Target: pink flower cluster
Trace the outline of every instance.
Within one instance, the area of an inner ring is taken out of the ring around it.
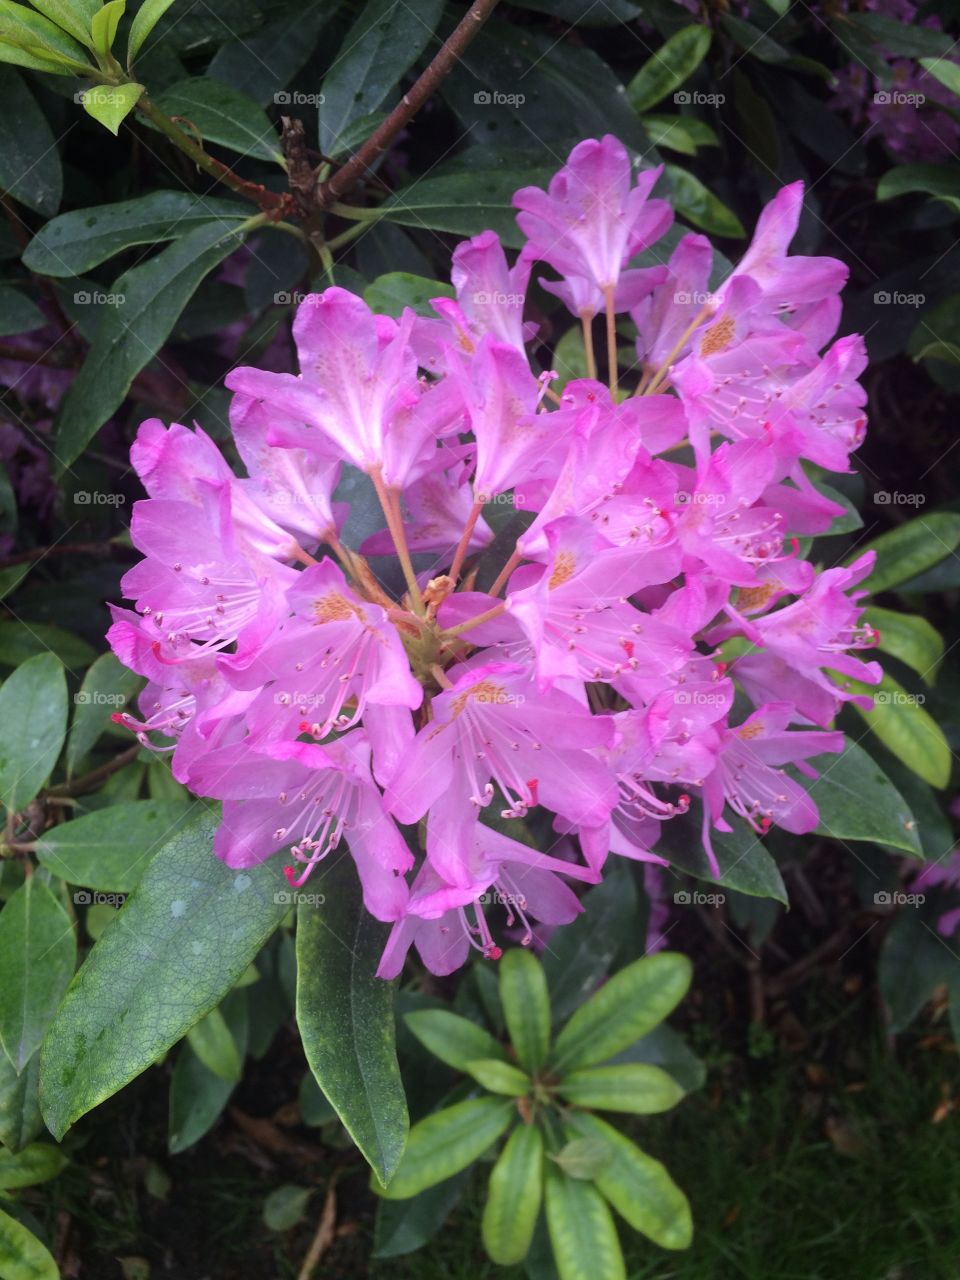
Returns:
[[[625,148],[611,137],[579,143],[546,191],[526,187],[514,199],[527,244],[512,267],[491,231],[460,244],[452,259],[456,297],[436,299],[433,316],[376,316],[360,298],[336,286],[304,300],[294,320],[299,375],[238,368],[230,373],[232,438],[248,474],[240,479],[203,431],[144,422],[131,457],[150,497],[133,508],[132,538],[145,557],[122,582],[137,611],[116,610],[110,640],[119,659],[148,679],[139,717],[119,716],[146,743],[172,752],[173,775],[197,794],[224,801],[215,853],[238,869],[287,849],[295,888],[338,846],[354,858],[368,911],[393,926],[379,972],[396,975],[412,942],[434,973],[461,966],[471,946],[500,955],[483,908],[497,902],[529,942],[535,922],[563,924],[581,909],[567,879],[596,882],[610,853],[656,864],[661,824],[699,804],[705,852],[717,874],[711,831],[729,832],[731,820],[805,833],[818,822],[808,791],[783,768],[843,747],[830,725],[853,680],[877,681],[880,669],[851,655],[877,639],[859,620],[859,596],[872,557],[820,572],[798,555],[796,537],[826,531],[841,510],[811,483],[809,464],[841,472],[865,433],[861,338],[834,340],[846,268],[834,259],[787,256],[803,200],[800,183],[784,188],[764,211],[742,263],[711,292],[712,247],[701,234],[685,234],[661,266],[630,265],[670,228],[672,208],[651,194],[660,170],[634,171]],[[618,322],[637,332],[636,364],[555,387],[556,374],[534,365],[523,300],[535,261],[559,276],[543,282],[582,322],[591,364],[594,316],[605,315],[611,351]],[[340,538],[348,511],[333,498],[344,469],[379,498],[384,527],[356,548]],[[491,503],[513,506],[520,535],[502,551],[483,515]],[[554,855],[533,849],[523,818],[540,805],[560,841]],[[386,590],[370,559],[404,574],[402,599]]]

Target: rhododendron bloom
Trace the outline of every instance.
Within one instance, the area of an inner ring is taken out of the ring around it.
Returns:
[[[781,190],[763,213],[744,259],[710,290],[713,250],[703,235],[684,235],[664,266],[639,265],[635,258],[664,233],[673,216],[654,169],[636,171],[624,146],[611,137],[580,143],[546,191],[527,187],[514,198],[527,244],[512,262],[494,232],[484,230],[453,253],[454,297],[436,297],[432,315],[383,316],[339,286],[307,297],[294,320],[298,371],[232,370],[231,429],[247,475],[236,476],[216,444],[199,429],[144,422],[131,455],[149,496],[135,507],[130,533],[144,557],[122,580],[134,610],[116,609],[109,638],[119,659],[147,680],[138,707],[115,715],[148,748],[170,752],[173,775],[196,793],[224,804],[214,852],[235,868],[281,854],[292,887],[323,877],[332,860],[352,857],[368,912],[392,926],[379,974],[397,976],[412,945],[432,972],[450,973],[475,949],[495,960],[506,927],[525,944],[581,911],[578,885],[597,882],[611,853],[650,864],[670,863],[664,823],[677,823],[719,878],[716,832],[814,829],[818,811],[806,785],[817,757],[843,748],[833,717],[881,673],[857,654],[877,641],[861,616],[871,556],[823,571],[801,555],[798,537],[826,532],[843,509],[817,487],[820,470],[843,472],[864,435],[863,340],[836,334],[845,268],[834,259],[790,256],[803,196],[799,183]],[[582,322],[588,376],[562,384],[524,309],[528,275],[538,261],[561,277],[545,282]],[[624,310],[636,324],[639,369],[620,375],[614,318]],[[605,312],[609,380],[598,382],[591,320]]]

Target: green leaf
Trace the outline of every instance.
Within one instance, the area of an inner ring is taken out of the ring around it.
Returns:
[[[413,8],[399,0],[367,0],[362,11],[345,36],[339,52],[323,82],[319,121],[321,151],[330,154],[334,151],[346,127],[358,118],[373,112],[383,103],[390,91],[427,46],[443,12],[443,0],[422,0]]]
[[[579,1180],[592,1181],[610,1159],[610,1154],[602,1142],[592,1138],[574,1138],[565,1144],[557,1154],[550,1157],[567,1176]]]
[[[531,1073],[537,1072],[546,1060],[549,1049],[551,1021],[550,1001],[545,974],[538,959],[527,950],[516,948],[505,953],[500,963],[499,980],[500,993],[508,1032],[520,1065]]]
[[[35,874],[28,877],[9,899],[0,914],[0,971],[4,975],[0,990],[0,1041],[6,1054],[18,1072],[23,1070],[41,1043],[73,974],[76,962],[76,941],[73,926],[64,908],[44,881]]]
[[[488,1092],[511,1097],[522,1097],[529,1094],[531,1086],[530,1077],[516,1065],[497,1059],[481,1059],[467,1064],[466,1071]]]
[[[389,1199],[406,1199],[454,1175],[480,1157],[503,1134],[517,1114],[514,1103],[506,1099],[484,1097],[465,1101],[430,1115],[412,1128],[402,1159],[389,1185],[385,1187],[373,1180],[373,1190]]]
[[[489,1032],[471,1021],[445,1009],[417,1010],[406,1015],[404,1021],[416,1038],[435,1056],[456,1070],[466,1071],[468,1063],[480,1059],[499,1059],[506,1062],[506,1050]]]
[[[67,743],[66,762],[68,775],[72,775],[103,733],[110,728],[112,715],[125,709],[143,685],[143,679],[119,662],[114,653],[108,652],[103,654],[92,663],[85,675],[79,691],[74,697],[75,710]]]
[[[565,1077],[556,1088],[560,1096],[580,1107],[636,1114],[652,1114],[671,1109],[684,1095],[684,1091],[671,1076],[656,1066],[637,1063],[597,1067],[576,1071]]]
[[[350,855],[343,855],[323,875],[324,906],[299,905],[297,931],[297,1021],[308,1063],[318,1083],[362,1153],[383,1183],[389,1182],[403,1154],[409,1124],[403,1086],[396,1057],[394,1011],[395,985],[376,977],[376,968],[389,930],[364,908],[357,874]]]
[[[92,951],[71,986],[43,1046],[41,1064],[41,1103],[47,1125],[58,1139],[75,1120],[112,1095],[158,1059],[231,990],[288,910],[287,886],[276,858],[241,872],[226,867],[211,851],[217,817],[207,813],[170,840],[151,862],[139,884]]]
[[[436,315],[430,305],[430,299],[441,297],[454,297],[453,286],[405,272],[390,272],[378,277],[364,290],[364,299],[373,311],[398,318],[407,307],[421,315],[430,316]]]
[[[926,163],[919,163],[895,167],[882,176],[878,183],[876,195],[878,201],[886,201],[906,194],[923,193],[940,199],[955,210],[960,209],[960,171],[953,165]]]
[[[239,1082],[242,1074],[242,1056],[220,1009],[215,1008],[186,1032],[188,1043],[205,1067],[215,1075],[224,1080],[233,1083]]]
[[[924,618],[874,606],[864,610],[863,621],[879,632],[878,649],[890,654],[913,669],[929,687],[935,683],[937,672],[944,655],[945,648],[943,636]]]
[[[0,1053],[0,1142],[13,1151],[20,1151],[36,1137],[43,1129],[38,1097],[38,1082],[39,1054],[34,1054],[19,1075],[5,1053]]]
[[[97,9],[90,23],[90,32],[95,50],[105,57],[110,56],[120,20],[126,8],[126,0],[110,0]]]
[[[6,1280],[60,1280],[60,1272],[55,1261],[47,1249],[26,1227],[5,1212],[0,1211],[0,1274]]]
[[[338,1120],[337,1114],[317,1083],[311,1072],[307,1071],[302,1078],[298,1092],[298,1101],[301,1118],[304,1124],[313,1127],[318,1127]]]
[[[890,1014],[890,1029],[895,1034],[906,1029],[941,984],[956,980],[959,964],[950,942],[940,936],[915,905],[905,905],[898,911],[884,940],[878,963],[878,975],[880,990]]]
[[[589,371],[582,330],[579,326],[573,326],[565,332],[555,346],[551,365],[560,375],[562,385],[572,379],[585,378],[589,377]]]
[[[145,90],[142,84],[132,82],[120,85],[98,85],[84,90],[81,96],[82,104],[86,112],[116,136],[119,131],[119,126],[135,107]]]
[[[237,248],[245,225],[225,231],[217,225],[198,227],[147,261],[123,274],[116,282],[111,291],[124,299],[119,305],[105,309],[83,367],[63,399],[57,417],[54,450],[62,470],[69,466],[124,399],[132,381],[164,344],[185,305],[207,274]]]
[[[492,1260],[500,1266],[509,1266],[521,1262],[528,1253],[536,1226],[542,1197],[543,1175],[543,1139],[536,1126],[523,1124],[513,1131],[491,1172],[482,1220],[482,1237],[485,1249]]]
[[[53,133],[45,116],[19,73],[8,69],[0,78],[0,187],[12,197],[32,210],[48,217],[55,213],[60,204],[63,178],[59,150]],[[0,6],[0,42],[3,37],[3,8]]]
[[[68,34],[33,9],[9,0],[0,0],[0,61],[7,61],[53,74],[83,73],[89,66],[83,47]]]
[[[874,697],[874,707],[869,712],[856,705],[857,711],[874,734],[897,758],[931,786],[942,789],[947,786],[951,775],[952,753],[943,731],[922,705],[923,695],[911,695],[889,674],[885,673],[879,687],[849,681],[850,688]]]
[[[608,973],[617,954],[636,929],[638,902],[634,880],[625,867],[615,865],[605,876],[601,884],[588,891],[583,900],[584,911],[571,923],[553,934],[543,962],[550,990],[554,1023],[561,1021],[576,1009]]]
[[[683,84],[696,70],[708,52],[712,37],[709,29],[703,26],[691,25],[683,28],[666,40],[643,65],[627,86],[627,96],[638,114],[647,111]]]
[[[841,840],[867,841],[892,847],[914,855],[920,854],[921,848],[914,815],[900,793],[881,768],[864,749],[848,738],[841,753],[822,755],[809,761],[821,776],[814,780],[796,775],[817,805],[819,813],[817,833]]]
[[[788,48],[780,44],[757,26],[728,12],[721,17],[721,24],[746,53],[762,62],[775,66],[789,66],[830,81],[834,73],[825,65],[811,58],[795,54]]]
[[[36,1143],[25,1147],[20,1153],[13,1153],[5,1149],[0,1149],[0,1191],[35,1185],[55,1178],[67,1164],[67,1158],[56,1146],[46,1143]]]
[[[184,1043],[178,1053],[170,1085],[168,1128],[168,1148],[172,1155],[187,1150],[209,1132],[225,1108],[236,1085],[216,1075],[206,1067],[188,1043]]]
[[[873,570],[861,585],[865,589],[876,594],[894,587],[953,554],[960,543],[960,515],[949,511],[919,516],[905,524],[882,534],[857,550],[847,561],[858,559],[865,551],[876,550],[877,558]]]
[[[720,145],[717,135],[709,125],[694,117],[650,114],[643,116],[642,122],[650,137],[652,145],[659,149],[666,148],[692,157],[700,147]]]
[[[47,325],[47,319],[35,304],[17,289],[4,285],[0,285],[0,337],[27,333]],[[19,571],[22,577],[22,566],[12,566]]]
[[[719,878],[715,876],[703,848],[700,811],[698,803],[689,813],[663,825],[658,850],[674,867],[696,876],[715,888],[727,887],[755,897],[771,897],[787,905],[787,893],[778,866],[757,835],[748,824],[736,818],[731,822],[732,832],[711,831],[710,837],[720,870]]]
[[[0,798],[10,812],[17,812],[33,799],[47,781],[58,759],[66,734],[67,710],[67,691],[63,666],[53,654],[41,653],[21,664],[7,679],[0,690],[0,725],[4,726],[0,747]]]
[[[78,11],[78,6],[69,0],[31,0],[32,6],[58,27],[72,36],[80,43],[89,45],[91,41],[91,21]],[[110,8],[107,4],[103,8]]]
[[[278,1232],[287,1231],[297,1224],[303,1217],[310,1198],[313,1193],[313,1188],[287,1184],[277,1188],[268,1195],[264,1203],[262,1214],[264,1222],[268,1229]]]
[[[712,234],[733,238],[743,238],[746,233],[738,217],[703,185],[693,174],[668,163],[664,168],[670,182],[672,202],[678,213],[696,226]]]
[[[56,626],[30,621],[2,620],[0,624],[0,665],[18,667],[32,656],[53,653],[71,673],[90,664],[97,656],[96,650],[84,640]]]
[[[692,1221],[688,1201],[660,1162],[645,1154],[631,1141],[605,1122],[594,1116],[574,1113],[570,1118],[570,1126],[578,1135],[603,1140],[612,1158],[595,1179],[596,1187],[631,1226],[663,1248],[676,1250],[688,1247],[692,1237]]]
[[[664,951],[635,961],[614,975],[576,1011],[558,1035],[553,1056],[553,1067],[562,1072],[604,1061],[625,1048],[666,1018],[687,992],[693,974],[689,958],[678,953]]]
[[[692,1052],[683,1036],[666,1024],[661,1024],[611,1060],[612,1064],[642,1063],[659,1066],[687,1093],[702,1088],[706,1078],[706,1065]]]
[[[465,1170],[444,1182],[429,1188],[408,1200],[398,1201],[380,1199],[377,1210],[372,1257],[379,1259],[400,1256],[416,1251],[434,1236],[444,1224],[462,1194],[469,1171]]]
[[[164,89],[155,99],[155,105],[167,115],[186,118],[200,133],[205,141],[216,143],[243,155],[284,164],[276,128],[259,105],[244,94],[218,80],[207,77],[194,77]]]
[[[175,239],[200,226],[219,225],[224,231],[249,218],[249,208],[228,200],[174,191],[158,191],[133,199],[72,211],[52,219],[43,226],[30,242],[23,256],[24,265],[36,273],[54,277],[68,277],[85,273],[115,255],[132,247]]]
[[[884,14],[852,12],[846,15],[846,22],[854,27],[864,31],[885,50],[910,58],[926,56],[945,57],[953,53],[955,46],[954,38],[941,31],[927,28],[915,23],[906,24]]]
[[[173,0],[145,0],[134,17],[128,38],[127,51],[127,66],[131,66],[143,46],[144,42],[163,15],[173,2]]]
[[[46,831],[36,844],[37,859],[54,874],[74,885],[108,893],[129,893],[136,887],[155,853],[197,815],[181,804],[142,799],[99,809]]]
[[[518,247],[523,240],[516,226],[512,198],[518,187],[547,181],[548,176],[537,171],[531,172],[497,170],[488,172],[453,173],[419,179],[388,198],[379,208],[386,219],[401,225],[446,231],[470,237],[488,228],[497,231],[506,247]]]
[[[549,1162],[546,1169],[545,1198],[547,1224],[559,1280],[626,1280],[626,1271],[615,1225],[607,1204],[591,1183],[568,1177]]]
[[[935,57],[920,57],[919,62],[922,67],[956,96],[960,97],[960,66],[949,59],[941,56]]]

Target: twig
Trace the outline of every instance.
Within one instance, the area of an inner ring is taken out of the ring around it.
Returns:
[[[317,190],[316,203],[323,209],[342,198],[372,167],[389,146],[399,132],[413,117],[453,68],[495,8],[498,0],[475,0],[464,17],[444,43],[438,53],[402,100],[354,155]]]
[[[52,797],[60,797],[73,795],[91,789],[134,760],[142,749],[138,742],[120,753],[110,761],[75,780],[49,788],[47,794]]]
[[[297,1280],[311,1280],[318,1264],[327,1250],[333,1242],[335,1237],[336,1209],[335,1183],[336,1172],[331,1177],[326,1194],[318,1226],[297,1276]]]

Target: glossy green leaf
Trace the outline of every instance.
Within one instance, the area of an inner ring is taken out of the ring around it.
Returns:
[[[548,1162],[546,1171],[545,1190],[546,1218],[559,1280],[626,1280],[626,1271],[614,1221],[606,1202],[591,1183],[571,1178]]]
[[[643,65],[627,86],[627,95],[635,110],[640,113],[647,111],[683,84],[697,69],[709,49],[712,37],[709,29],[703,26],[691,25],[683,28],[666,40]]]
[[[221,1079],[234,1083],[240,1080],[242,1072],[242,1057],[222,1012],[215,1008],[186,1032],[188,1043],[205,1067]]]
[[[41,1100],[46,1124],[58,1139],[75,1120],[112,1095],[159,1058],[230,991],[289,908],[286,882],[276,858],[241,872],[226,867],[211,851],[217,817],[207,812],[173,838],[154,857],[135,890],[87,958],[69,990],[43,1046],[41,1064]]]
[[[475,1023],[445,1009],[417,1010],[406,1015],[404,1020],[413,1034],[431,1053],[456,1070],[465,1071],[468,1063],[480,1059],[495,1059],[506,1060],[506,1050],[490,1033]]]
[[[8,0],[0,0],[0,61],[6,61],[53,74],[82,73],[89,65],[83,46],[55,24],[34,9]]]
[[[131,65],[139,53],[145,41],[160,19],[171,5],[174,0],[144,0],[134,18],[129,34],[127,48],[127,66]]]
[[[48,221],[31,240],[23,255],[24,264],[32,271],[54,277],[81,275],[128,248],[175,239],[200,226],[217,224],[225,231],[249,217],[249,209],[235,202],[206,195],[199,197],[180,191],[159,191],[132,199],[68,212]]]
[[[539,1214],[543,1184],[543,1140],[539,1129],[532,1125],[521,1124],[513,1131],[491,1172],[482,1219],[482,1237],[485,1249],[492,1260],[500,1266],[509,1266],[521,1262],[529,1251]]]
[[[222,82],[208,77],[194,77],[171,86],[156,96],[154,105],[168,115],[188,119],[206,142],[216,143],[240,154],[283,164],[277,130],[262,108],[244,94]]]
[[[873,606],[864,611],[863,621],[879,632],[878,649],[890,654],[913,669],[929,687],[933,685],[945,650],[944,640],[940,633],[923,617]]]
[[[112,715],[126,710],[143,684],[143,678],[120,663],[112,651],[103,654],[92,663],[85,674],[79,691],[74,696],[74,713],[67,743],[66,760],[68,776],[72,774],[103,733],[110,728]]]
[[[554,1067],[562,1073],[604,1061],[625,1048],[666,1018],[687,992],[693,974],[689,958],[678,953],[664,951],[653,955],[643,957],[615,974],[575,1012],[558,1035],[552,1059]]]
[[[90,33],[95,50],[106,57],[111,53],[120,20],[126,8],[126,0],[107,0],[94,14],[90,24]]]
[[[190,1148],[211,1129],[225,1108],[235,1087],[234,1083],[216,1075],[205,1066],[189,1044],[185,1043],[179,1050],[170,1085],[168,1148],[172,1154],[177,1154]]]
[[[423,1247],[442,1227],[460,1198],[469,1175],[469,1170],[464,1170],[444,1182],[431,1187],[406,1201],[381,1199],[378,1204],[374,1235],[373,1257],[378,1259],[403,1256]]]
[[[0,1147],[0,1190],[7,1190],[35,1185],[55,1178],[67,1164],[67,1157],[55,1146],[48,1143],[33,1143],[16,1154]]]
[[[903,195],[921,193],[940,199],[954,210],[960,209],[960,172],[952,165],[928,163],[919,163],[899,166],[889,171],[878,181],[876,195],[878,201],[886,201]]]
[[[60,1280],[60,1272],[54,1259],[46,1248],[29,1229],[5,1212],[0,1211],[0,1274],[6,1280]]]
[[[60,204],[63,182],[60,156],[52,129],[19,72],[6,68],[0,78],[0,188],[30,209],[47,217],[55,213]],[[0,6],[0,42],[3,34],[3,10]]]
[[[922,572],[945,558],[954,554],[960,542],[960,515],[949,511],[918,516],[909,522],[882,534],[859,548],[849,559],[858,559],[865,551],[876,550],[877,556],[873,570],[860,586],[876,594],[890,589]]]
[[[27,333],[47,325],[48,320],[36,305],[19,290],[5,285],[0,285],[0,337]],[[22,577],[23,566],[13,566],[5,572],[19,571]]]
[[[394,986],[375,975],[389,928],[374,919],[364,907],[356,869],[349,855],[343,855],[326,870],[321,882],[326,903],[320,906],[300,905],[297,928],[297,1021],[308,1063],[318,1083],[381,1182],[389,1182],[403,1154],[408,1128],[407,1107],[395,1051]]]
[[[255,30],[238,32],[236,37],[220,44],[204,73],[240,90],[262,106],[274,104],[282,108],[296,107],[299,101],[288,89],[303,66],[315,54],[316,38],[327,21],[337,16],[336,9],[324,0],[305,0],[297,6],[295,23],[290,21],[289,13],[280,6],[276,17],[258,24]]]
[[[683,1036],[667,1024],[661,1024],[611,1060],[611,1064],[643,1063],[657,1066],[663,1070],[688,1094],[704,1086],[706,1078],[706,1065],[692,1051]]]
[[[350,123],[380,107],[391,90],[429,43],[443,10],[443,0],[420,0],[414,8],[398,0],[367,0],[356,20],[349,29],[322,86],[323,99],[319,112],[320,147],[328,155],[335,150],[344,131]]]
[[[428,1116],[412,1128],[403,1157],[388,1187],[372,1183],[377,1193],[390,1199],[406,1199],[454,1175],[485,1153],[505,1131],[518,1113],[512,1100],[484,1097],[462,1102]]]
[[[264,1202],[262,1214],[264,1224],[272,1231],[281,1232],[289,1230],[304,1218],[306,1207],[315,1189],[288,1184],[277,1188],[269,1194]]]
[[[0,624],[0,665],[18,667],[32,656],[51,653],[59,659],[70,673],[74,674],[91,663],[97,657],[97,651],[83,639],[57,626],[32,621],[26,622],[2,620]]]
[[[74,885],[109,893],[130,893],[139,882],[151,859],[175,834],[196,817],[196,808],[191,812],[184,804],[159,802],[154,800],[136,800],[99,809],[48,830],[37,842],[37,859],[54,874]]]
[[[733,238],[743,238],[746,233],[738,217],[712,193],[690,172],[669,164],[664,167],[670,182],[672,203],[679,214],[697,227],[712,234]]]
[[[5,1053],[0,1053],[0,1142],[12,1151],[20,1151],[44,1130],[39,1108],[38,1087],[39,1055],[35,1053],[19,1074]]]
[[[955,95],[960,97],[960,66],[949,58],[940,56],[928,57],[919,58],[920,65],[930,74]]]
[[[439,230],[470,236],[487,229],[496,230],[507,247],[517,247],[522,239],[516,225],[512,197],[518,187],[545,180],[544,174],[502,170],[487,172],[467,172],[422,178],[389,197],[381,207],[382,215],[389,221],[406,226]]]
[[[83,13],[79,6],[68,0],[31,0],[32,6],[58,27],[72,36],[81,44],[91,44],[91,19]],[[105,9],[110,5],[104,5]]]
[[[919,855],[921,850],[916,822],[909,806],[881,768],[861,746],[848,738],[841,753],[822,755],[809,761],[820,775],[814,780],[795,774],[819,808],[818,833],[840,840],[867,841],[890,846],[910,854]]]
[[[675,115],[648,114],[643,116],[642,122],[650,137],[652,145],[657,148],[664,148],[691,156],[695,155],[699,148],[709,146],[719,146],[719,140],[715,132],[708,124],[694,117]]]
[[[610,1160],[610,1155],[604,1144],[596,1139],[575,1137],[565,1143],[560,1151],[550,1157],[568,1177],[591,1182]]]
[[[132,82],[120,85],[99,85],[84,90],[81,99],[85,111],[116,136],[123,121],[135,107],[145,90],[142,84]]]
[[[778,866],[759,837],[747,823],[728,814],[732,832],[712,830],[710,839],[721,871],[716,877],[703,849],[700,806],[696,803],[689,813],[665,824],[656,850],[669,859],[671,865],[706,882],[704,892],[715,892],[718,888],[727,887],[752,896],[774,898],[786,905],[787,893]]]
[[[76,941],[73,926],[64,908],[44,881],[34,873],[10,897],[0,913],[0,971],[4,975],[0,987],[0,1041],[6,1054],[18,1072],[22,1071],[39,1046],[73,974],[76,962]]]
[[[298,1103],[303,1123],[312,1127],[318,1127],[338,1120],[336,1112],[320,1088],[312,1074],[309,1070],[302,1077],[298,1093]]]
[[[509,1036],[520,1065],[532,1074],[545,1063],[549,1049],[551,1020],[550,1001],[545,974],[539,960],[530,952],[519,947],[506,952],[500,963],[499,976],[500,995]]]
[[[522,1070],[513,1064],[496,1059],[481,1059],[467,1064],[466,1070],[481,1086],[489,1092],[512,1097],[521,1097],[530,1093],[531,1083],[529,1076]]]
[[[432,298],[454,297],[454,290],[450,285],[404,272],[390,272],[378,277],[364,290],[364,299],[374,312],[398,318],[406,307],[422,315],[429,316],[436,315],[429,303]]]
[[[885,673],[879,687],[851,681],[849,686],[858,692],[874,696],[874,708],[868,711],[856,706],[857,711],[874,734],[900,761],[933,787],[945,788],[950,779],[953,756],[943,731],[922,704],[923,695],[910,694],[891,676]]]
[[[635,931],[639,907],[635,882],[626,867],[613,865],[601,884],[589,890],[583,899],[584,911],[575,920],[553,934],[542,961],[550,991],[554,1023],[560,1022],[576,1009],[608,973],[617,954]]]
[[[240,245],[244,224],[227,232],[217,224],[195,228],[148,261],[128,271],[113,284],[111,293],[124,299],[119,305],[105,307],[86,361],[64,397],[56,421],[54,451],[61,469],[69,466],[124,399],[132,381],[164,343],[187,302],[207,274]]]
[[[688,1247],[692,1238],[692,1219],[687,1198],[676,1185],[663,1165],[643,1152],[629,1139],[601,1119],[582,1113],[570,1116],[569,1126],[576,1134],[604,1141],[612,1158],[595,1179],[596,1187],[630,1225],[663,1248],[676,1250]]]
[[[934,920],[926,920],[916,904],[909,902],[900,907],[883,942],[878,963],[879,988],[890,1015],[890,1030],[895,1033],[905,1030],[942,983],[955,983],[960,965],[951,942],[938,935]]]
[[[10,675],[0,689],[0,724],[3,728],[0,744],[0,799],[11,813],[20,810],[34,798],[49,778],[59,756],[66,734],[67,708],[67,691],[63,666],[53,654],[43,653],[27,660]]]
[[[580,1107],[636,1114],[652,1114],[671,1109],[684,1095],[684,1091],[671,1076],[656,1066],[636,1063],[589,1068],[573,1072],[565,1077],[556,1088],[560,1096]]]

